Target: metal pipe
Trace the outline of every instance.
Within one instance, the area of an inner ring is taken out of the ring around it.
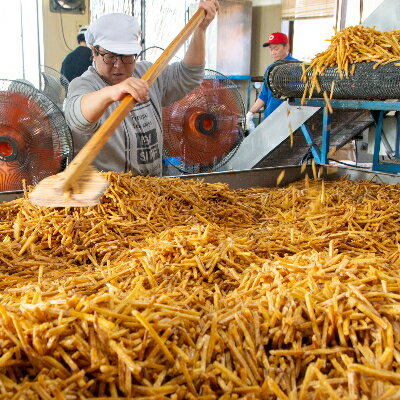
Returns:
[[[323,128],[322,137],[321,156],[321,160],[320,160],[322,164],[327,164],[328,162],[328,157],[330,140],[331,128],[331,114],[326,106],[325,108],[324,106],[323,113]]]
[[[335,27],[338,31],[338,24],[339,10],[340,0],[336,0],[336,4],[335,21]]]
[[[384,112],[381,110],[379,111],[378,112],[378,116],[375,115],[374,118],[376,122],[376,128],[375,139],[374,148],[373,161],[373,165],[372,169],[374,170],[378,170],[379,168],[379,157],[381,141],[381,135],[382,131],[383,119]]]
[[[340,27],[339,25],[340,30],[343,30],[345,28],[347,11],[347,0],[342,0],[341,6],[340,21]]]
[[[185,0],[185,5],[184,22],[185,26],[187,22],[190,18],[190,13],[188,3],[189,2]],[[186,54],[187,48],[187,43],[185,43],[183,48],[184,50],[184,54]]]
[[[24,43],[23,24],[23,19],[22,12],[23,14],[22,0],[20,0],[20,20],[21,38],[21,43],[22,61],[22,75],[24,80],[25,78],[25,66],[24,47]]]
[[[400,114],[398,111],[395,113],[396,119],[396,135],[395,152],[395,158],[398,159],[400,158]]]
[[[36,16],[37,22],[36,26],[37,28],[37,43],[38,59],[37,57],[38,63],[38,71],[39,81],[39,85],[42,83],[40,82],[41,76],[41,53],[40,38],[39,19],[39,2],[40,1],[36,0]]]
[[[310,130],[307,125],[304,122],[300,127],[308,145],[310,146],[310,149],[314,159],[317,164],[321,164],[321,156],[320,151],[317,146],[315,146],[312,134]]]
[[[146,22],[145,24],[146,18],[145,19],[146,9],[146,2],[145,0],[141,0],[141,24],[142,38],[141,43],[142,49],[141,60],[145,59],[144,58],[144,51],[146,47],[145,45],[146,41],[145,42],[146,32]]]

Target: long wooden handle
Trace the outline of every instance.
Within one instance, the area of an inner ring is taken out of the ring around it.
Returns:
[[[130,111],[136,104],[136,102],[131,95],[126,95],[118,106],[95,133],[67,167],[63,173],[64,178],[62,188],[64,192],[68,190],[84,171],[87,166],[92,162],[119,125]],[[142,79],[147,81],[150,86],[155,81],[178,50],[200,24],[203,20],[205,16],[205,11],[199,8],[182,30],[170,44],[152,66],[147,70]]]

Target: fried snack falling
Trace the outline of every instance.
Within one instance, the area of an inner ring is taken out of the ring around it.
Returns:
[[[277,186],[281,183],[285,175],[285,170],[282,170],[279,174],[277,178],[276,185],[277,183]]]
[[[209,184],[193,180],[148,178],[109,173],[110,184],[102,204],[95,207],[60,209],[36,208],[23,198],[0,205],[0,397],[6,399],[94,399],[117,398],[159,399],[240,399],[393,398],[400,390],[400,275],[399,244],[400,219],[399,186],[372,182],[324,181],[307,178],[285,187],[231,190],[224,184]]]
[[[356,64],[362,62],[374,62],[374,68],[393,62],[400,61],[400,30],[382,32],[372,28],[357,25],[345,28],[341,31],[335,30],[335,35],[329,39],[330,43],[326,50],[317,54],[313,60],[309,63],[304,63],[302,77],[302,79],[306,84],[304,93],[302,97],[302,104],[304,104],[308,92],[309,99],[313,96],[314,88],[320,93],[318,76],[323,75],[327,67],[336,67],[341,79],[355,73]],[[333,91],[333,85],[331,91],[330,99],[332,99]],[[311,75],[307,72],[312,71]]]
[[[289,121],[288,126],[290,141],[290,147],[293,147],[294,141],[294,136],[292,126],[290,122]]]

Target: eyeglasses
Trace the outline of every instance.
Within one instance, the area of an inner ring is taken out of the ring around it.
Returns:
[[[111,53],[101,53],[99,50],[98,46],[95,47],[96,55],[102,56],[104,63],[107,64],[112,65],[116,63],[118,56],[121,60],[123,64],[132,64],[136,61],[139,56],[139,54],[128,55],[124,55]]]

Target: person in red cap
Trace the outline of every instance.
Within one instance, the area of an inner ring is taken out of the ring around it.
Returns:
[[[282,102],[282,101],[273,97],[272,93],[264,83],[260,94],[254,105],[249,110],[246,116],[246,128],[250,133],[254,128],[253,118],[255,113],[265,106],[264,115],[264,119],[268,117]],[[289,60],[298,61],[290,55],[290,47],[288,37],[284,33],[278,32],[274,32],[268,37],[268,41],[263,44],[263,47],[269,47],[270,53],[274,61],[283,60]],[[267,71],[271,66],[272,64],[267,67]]]

